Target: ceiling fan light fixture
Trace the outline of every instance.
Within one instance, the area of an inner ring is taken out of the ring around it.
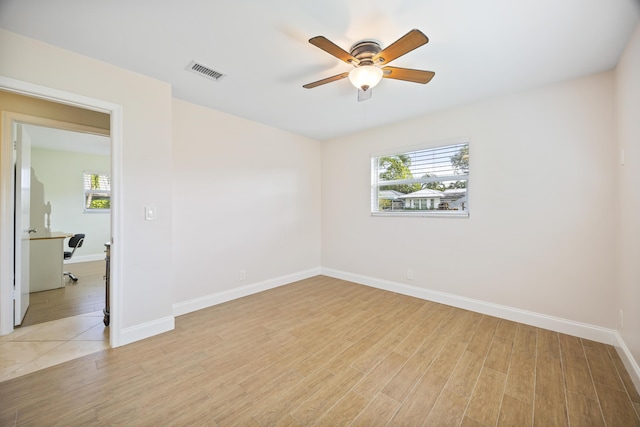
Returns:
[[[364,91],[371,89],[379,83],[383,76],[383,70],[377,66],[369,65],[364,65],[353,69],[349,73],[349,79],[355,87]]]

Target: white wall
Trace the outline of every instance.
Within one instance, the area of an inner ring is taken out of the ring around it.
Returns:
[[[182,101],[173,100],[173,221],[174,302],[185,306],[178,312],[187,312],[199,305],[189,307],[189,301],[204,298],[216,303],[221,293],[318,268],[320,264],[320,142]],[[246,271],[246,279],[240,280],[240,270]]]
[[[2,57],[0,64],[0,75],[58,90],[120,105],[122,109],[122,175],[119,214],[122,228],[120,241],[114,241],[112,259],[120,259],[122,303],[111,307],[114,316],[122,316],[122,342],[173,327],[171,269],[172,208],[171,115],[171,88],[168,84],[4,30],[0,30],[0,50]],[[144,221],[144,209],[146,205],[157,206],[157,221]]]
[[[51,231],[58,231],[70,233],[82,233],[86,234],[85,240],[82,247],[75,252],[74,259],[81,260],[85,257],[104,258],[104,243],[110,241],[110,215],[106,213],[85,213],[83,208],[84,204],[83,171],[110,172],[110,156],[36,148],[31,149],[31,164],[38,179],[44,185],[44,203],[51,202]]]
[[[638,79],[640,75],[640,24],[630,39],[616,70],[616,102],[618,133],[618,149],[624,151],[624,166],[618,165],[619,203],[619,269],[619,291],[617,305],[624,313],[624,326],[618,330],[636,362],[636,378],[640,378],[640,320],[640,162],[640,83]],[[640,390],[640,382],[635,384]]]
[[[324,143],[322,149],[322,264],[324,268],[479,300],[607,328],[616,328],[615,270],[616,266],[616,191],[613,98],[613,73],[609,72],[487,101]],[[370,217],[370,153],[448,139],[457,137],[470,137],[470,215],[469,219]],[[414,269],[414,280],[406,279],[408,268]]]
[[[625,309],[625,328],[619,331],[639,359],[638,258],[637,179],[634,166],[640,156],[638,118],[638,30],[615,74],[609,72],[454,109],[396,125],[321,143],[171,98],[170,85],[27,38],[0,29],[0,75],[119,104],[123,106],[122,240],[113,246],[121,256],[123,303],[120,308],[125,330],[170,318],[175,305],[323,267],[466,297],[615,329],[619,305]],[[470,219],[370,217],[369,153],[464,136],[471,138]],[[626,155],[626,166],[617,168],[616,124]],[[143,221],[146,205],[157,206],[158,221]],[[414,280],[406,280],[406,269],[414,270]],[[621,223],[620,240],[616,237],[618,217]],[[239,270],[246,270],[246,280],[239,280]],[[623,253],[618,264],[618,239]],[[387,237],[399,237],[391,246]]]

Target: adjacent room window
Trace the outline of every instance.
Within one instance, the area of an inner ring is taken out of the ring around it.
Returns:
[[[85,171],[84,174],[84,212],[110,212],[110,198],[111,194],[110,183],[110,177],[107,173],[89,172]]]
[[[440,216],[468,216],[469,212],[468,190],[469,186],[469,141],[465,138],[421,148],[412,149],[386,154],[373,155],[371,159],[372,179],[371,212],[375,215]]]

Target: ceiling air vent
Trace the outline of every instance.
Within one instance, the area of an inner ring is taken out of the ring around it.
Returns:
[[[192,61],[186,69],[195,73],[213,80],[218,81],[225,77],[225,75],[206,66],[198,63],[196,61]]]

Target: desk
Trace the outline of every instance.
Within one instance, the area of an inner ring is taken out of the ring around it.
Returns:
[[[49,235],[30,238],[30,292],[35,292],[60,288],[64,286],[63,273],[64,240],[73,235],[66,233],[50,233]]]

